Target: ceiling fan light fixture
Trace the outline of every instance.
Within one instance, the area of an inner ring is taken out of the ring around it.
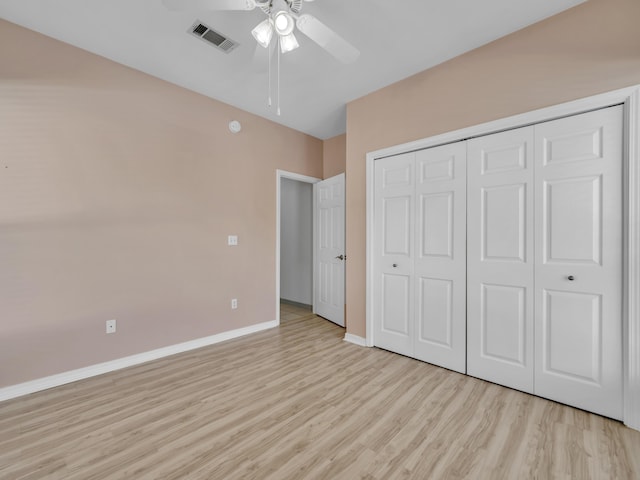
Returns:
[[[290,33],[290,35],[280,36],[280,47],[283,54],[294,50],[300,46],[294,34]]]
[[[293,17],[288,13],[283,10],[275,14],[273,21],[274,23],[276,32],[281,36],[286,36],[290,35],[293,31],[295,24]]]
[[[253,29],[251,33],[258,43],[260,45],[265,48],[268,47],[272,38],[274,30],[271,20],[268,18],[260,23]]]

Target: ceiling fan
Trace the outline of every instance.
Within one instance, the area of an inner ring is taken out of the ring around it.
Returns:
[[[188,10],[249,11],[259,7],[268,17],[253,28],[252,33],[258,44],[265,48],[269,47],[274,36],[279,45],[281,53],[286,53],[300,47],[294,32],[296,29],[316,43],[342,63],[353,63],[358,57],[360,52],[352,45],[331,29],[312,15],[300,13],[304,2],[310,2],[314,0],[163,0],[164,5],[171,10]]]

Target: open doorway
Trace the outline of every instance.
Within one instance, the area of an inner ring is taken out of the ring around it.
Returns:
[[[312,184],[284,177],[281,181],[281,189],[280,196],[281,200],[280,247],[280,299],[282,309],[286,305],[295,308],[287,308],[289,314],[298,310],[311,312],[313,300],[313,191]],[[281,319],[285,315],[281,309]]]
[[[321,180],[316,178],[278,170],[277,175],[276,270],[276,317],[279,322],[283,316],[303,315],[311,313],[313,300],[313,184]]]

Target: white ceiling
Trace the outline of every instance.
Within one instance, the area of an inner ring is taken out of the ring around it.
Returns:
[[[249,31],[266,16],[258,9],[247,12],[215,12],[209,11],[171,12],[158,0],[0,0],[0,17],[157,77],[322,139],[344,133],[346,126],[346,103],[416,73],[581,3],[586,0],[318,0],[304,4],[302,12],[312,14],[358,48],[362,54],[354,64],[341,64],[309,39],[298,33],[300,48],[282,57],[281,90],[281,116],[267,106],[267,73],[256,68],[254,59],[255,42]],[[197,19],[241,44],[232,53],[225,54],[186,32]]]

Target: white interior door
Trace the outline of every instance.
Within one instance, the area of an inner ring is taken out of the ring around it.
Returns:
[[[464,141],[416,152],[415,181],[415,206],[416,210],[415,245],[415,316],[414,357],[418,359],[463,373],[466,372],[466,148]]]
[[[536,125],[536,330],[536,359],[535,390],[536,394],[613,418],[622,419],[622,136],[623,106],[619,106]]]
[[[534,169],[533,154],[533,127],[527,127],[468,140],[467,253],[467,372],[471,375],[527,392],[533,392],[534,382],[533,363],[534,315],[533,182]]]
[[[413,276],[414,224],[414,185],[415,153],[404,154],[375,161],[375,213],[374,276],[375,280],[373,288],[375,302],[374,311],[374,341],[376,346],[413,357],[414,311],[414,280]]]
[[[314,285],[313,312],[339,325],[344,327],[345,255],[345,175],[341,174],[323,181],[314,184]]]

